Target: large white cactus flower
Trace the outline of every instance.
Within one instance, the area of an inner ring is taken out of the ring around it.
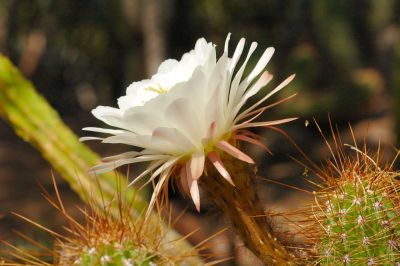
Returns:
[[[99,106],[92,111],[94,116],[113,128],[88,127],[83,129],[112,135],[104,138],[94,137],[84,137],[80,140],[100,140],[104,143],[123,143],[137,148],[133,151],[102,159],[103,163],[90,169],[92,173],[97,174],[114,169],[122,165],[141,162],[150,162],[146,170],[139,175],[132,183],[149,175],[149,183],[159,176],[150,205],[154,204],[156,197],[171,177],[180,178],[182,186],[188,189],[198,211],[200,207],[198,180],[202,176],[206,159],[210,160],[222,177],[233,184],[230,174],[225,168],[219,155],[224,152],[250,164],[255,162],[233,144],[242,141],[264,146],[247,128],[266,127],[292,121],[295,117],[272,121],[254,122],[256,118],[268,108],[278,103],[273,103],[267,106],[261,105],[269,98],[288,84],[295,77],[292,75],[267,94],[262,96],[251,106],[245,107],[247,100],[259,92],[272,78],[271,74],[264,70],[275,50],[271,47],[266,49],[248,76],[243,79],[243,73],[250,57],[257,47],[257,42],[252,42],[246,57],[240,67],[236,67],[245,47],[245,38],[240,40],[232,56],[228,55],[229,34],[226,39],[224,52],[217,61],[215,45],[202,38],[197,41],[194,49],[183,55],[180,61],[168,59],[159,66],[158,72],[149,79],[133,83],[127,88],[126,95],[118,99],[118,108]]]

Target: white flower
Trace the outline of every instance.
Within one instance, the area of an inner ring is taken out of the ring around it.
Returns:
[[[225,152],[247,163],[255,163],[252,159],[234,146],[232,142],[243,141],[266,147],[246,128],[259,127],[266,127],[288,122],[296,118],[292,118],[263,122],[253,122],[261,113],[280,102],[261,107],[265,101],[288,84],[295,76],[290,76],[273,90],[249,107],[243,107],[248,99],[256,94],[272,79],[272,75],[264,70],[275,50],[271,47],[266,49],[256,65],[247,77],[241,78],[250,57],[258,44],[253,42],[242,65],[237,70],[237,65],[244,49],[245,39],[240,39],[232,57],[227,56],[230,33],[226,39],[224,53],[217,61],[215,45],[202,38],[197,41],[194,50],[184,54],[180,61],[168,59],[161,64],[157,72],[151,79],[132,83],[127,89],[126,95],[118,99],[118,108],[100,106],[92,111],[95,117],[115,129],[92,127],[84,128],[84,130],[110,134],[107,138],[85,137],[80,140],[101,140],[105,143],[120,143],[138,147],[140,151],[133,151],[102,159],[103,163],[90,170],[96,174],[111,170],[125,164],[144,162],[151,162],[146,170],[137,177],[134,182],[150,173],[149,182],[159,176],[150,205],[154,202],[155,198],[172,175],[178,173],[183,185],[187,187],[198,210],[200,205],[198,181],[203,172],[206,158],[210,160],[222,176],[232,184],[232,180],[219,157],[218,152]]]

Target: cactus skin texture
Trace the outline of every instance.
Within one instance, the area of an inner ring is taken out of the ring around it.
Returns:
[[[112,266],[131,266],[135,265],[140,266],[147,266],[158,265],[151,259],[155,258],[149,253],[144,252],[136,247],[129,241],[125,241],[122,245],[116,242],[114,243],[105,244],[96,248],[92,247],[83,252],[79,260],[75,262],[76,265],[85,266],[93,266],[97,265]]]
[[[317,254],[317,265],[400,265],[400,184],[397,173],[388,168],[382,170],[369,156],[363,153],[357,159],[341,158],[348,161],[341,161],[341,168],[336,167],[335,171],[340,173],[336,178],[326,172],[325,180],[327,187],[315,194],[315,207],[313,205],[314,225],[321,229],[315,245],[315,250]]]

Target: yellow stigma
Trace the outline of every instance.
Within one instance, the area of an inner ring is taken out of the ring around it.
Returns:
[[[163,94],[168,92],[169,90],[168,88],[164,88],[159,84],[156,85],[158,86],[151,86],[145,89],[145,90],[150,91],[156,92],[158,94]]]

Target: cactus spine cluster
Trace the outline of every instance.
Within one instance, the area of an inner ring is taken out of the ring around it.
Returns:
[[[367,155],[363,153],[361,158],[353,160],[346,158],[340,162],[342,167],[337,167],[325,176],[326,188],[315,194],[315,204],[312,209],[314,220],[314,225],[320,229],[314,246],[318,265],[400,265],[400,181],[396,179],[399,174],[389,169],[382,169]],[[339,172],[335,177],[334,171]]]
[[[158,221],[147,219],[144,216],[136,217],[131,216],[129,204],[122,202],[118,202],[120,219],[117,219],[109,213],[108,208],[95,212],[85,212],[86,222],[83,226],[76,223],[70,229],[72,235],[65,237],[56,239],[55,252],[55,259],[56,265],[65,266],[75,265],[84,266],[134,266],[178,265],[184,262],[187,257],[193,256],[197,251],[193,248],[192,253],[180,252],[174,252],[168,249],[170,242],[166,241],[164,237],[164,231],[169,229],[164,227],[160,212]]]

